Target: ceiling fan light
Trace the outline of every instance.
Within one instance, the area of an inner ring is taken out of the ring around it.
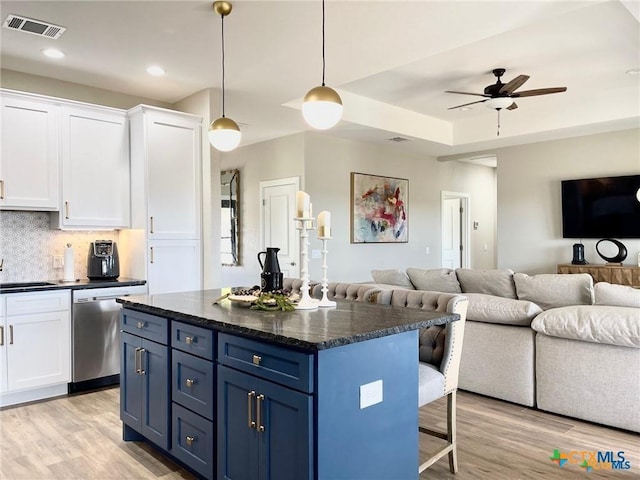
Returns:
[[[319,86],[312,89],[305,95],[302,107],[302,111],[303,117],[308,124],[315,129],[324,130],[331,128],[339,122],[342,116],[343,110],[342,100],[337,92],[329,87],[323,86]]]
[[[492,98],[483,103],[489,108],[498,110],[507,108],[513,104],[513,99],[509,97],[495,97],[497,98]]]
[[[240,144],[241,138],[241,132],[236,122],[229,118],[225,117],[220,117],[211,123],[209,127],[208,136],[211,145],[218,150],[224,152],[232,151]]]

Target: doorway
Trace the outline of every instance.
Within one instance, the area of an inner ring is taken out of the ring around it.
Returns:
[[[441,264],[443,268],[455,269],[458,268],[470,268],[471,261],[470,256],[470,227],[469,223],[470,197],[469,193],[449,192],[443,191],[441,194],[441,229],[442,255]]]
[[[285,277],[299,278],[299,237],[294,222],[296,203],[296,194],[299,189],[299,176],[260,182],[261,224],[261,246],[263,252],[268,247],[275,247],[280,249],[278,255],[280,267]]]

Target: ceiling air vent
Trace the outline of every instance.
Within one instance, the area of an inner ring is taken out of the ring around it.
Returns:
[[[66,27],[59,26],[44,22],[16,15],[10,14],[3,24],[3,27],[53,39],[57,39],[66,31]]]
[[[393,142],[400,143],[410,141],[410,139],[403,137],[398,136],[390,138],[388,140]]]

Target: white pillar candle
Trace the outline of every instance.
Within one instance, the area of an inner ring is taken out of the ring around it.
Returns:
[[[302,191],[298,191],[296,195],[296,213],[297,217],[301,218],[305,218],[309,216],[310,198],[308,194]]]
[[[329,211],[322,211],[318,216],[317,223],[318,221],[318,237],[323,238],[331,238],[331,215]]]

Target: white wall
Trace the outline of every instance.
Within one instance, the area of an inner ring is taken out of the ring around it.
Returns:
[[[334,138],[307,132],[305,144],[305,190],[310,194],[315,213],[325,210],[331,211],[333,238],[328,245],[329,281],[371,281],[370,270],[396,268],[402,270],[411,267],[437,268],[441,267],[440,200],[442,190],[470,193],[473,219],[479,222],[483,229],[472,233],[472,244],[487,245],[487,251],[478,251],[477,247],[472,248],[472,266],[479,268],[494,268],[495,175],[492,168],[456,162],[438,162],[434,157],[420,157],[399,152],[393,145],[383,146]],[[408,243],[386,244],[350,244],[350,174],[355,172],[409,179],[408,223],[409,239]],[[321,260],[311,259],[310,264],[311,279],[322,279]],[[311,249],[321,249],[321,243],[311,234]],[[431,254],[426,254],[427,245]]]
[[[134,96],[122,93],[54,79],[46,77],[37,76],[2,68],[0,72],[0,87],[8,89],[45,95],[116,108],[128,109],[140,104],[144,104],[166,108],[171,108],[170,104],[147,98]]]
[[[562,239],[560,180],[569,179],[636,174],[640,173],[640,129],[629,130],[540,143],[497,150],[498,166],[497,172],[498,200],[498,267],[529,273],[554,273],[558,263],[570,263],[572,256],[572,245],[577,239]],[[627,263],[635,266],[640,248],[640,239],[626,240],[621,240],[626,246],[629,254]],[[595,252],[595,240],[583,240],[586,260],[590,263],[605,263]]]
[[[263,181],[297,176],[301,178],[300,184],[304,186],[304,134],[298,134],[240,148],[234,151],[220,154],[222,170],[236,168],[240,170],[240,196],[241,200],[240,215],[240,266],[222,266],[221,281],[223,286],[251,286],[260,284],[260,268],[256,257],[261,248],[260,218],[261,214],[259,183]]]

